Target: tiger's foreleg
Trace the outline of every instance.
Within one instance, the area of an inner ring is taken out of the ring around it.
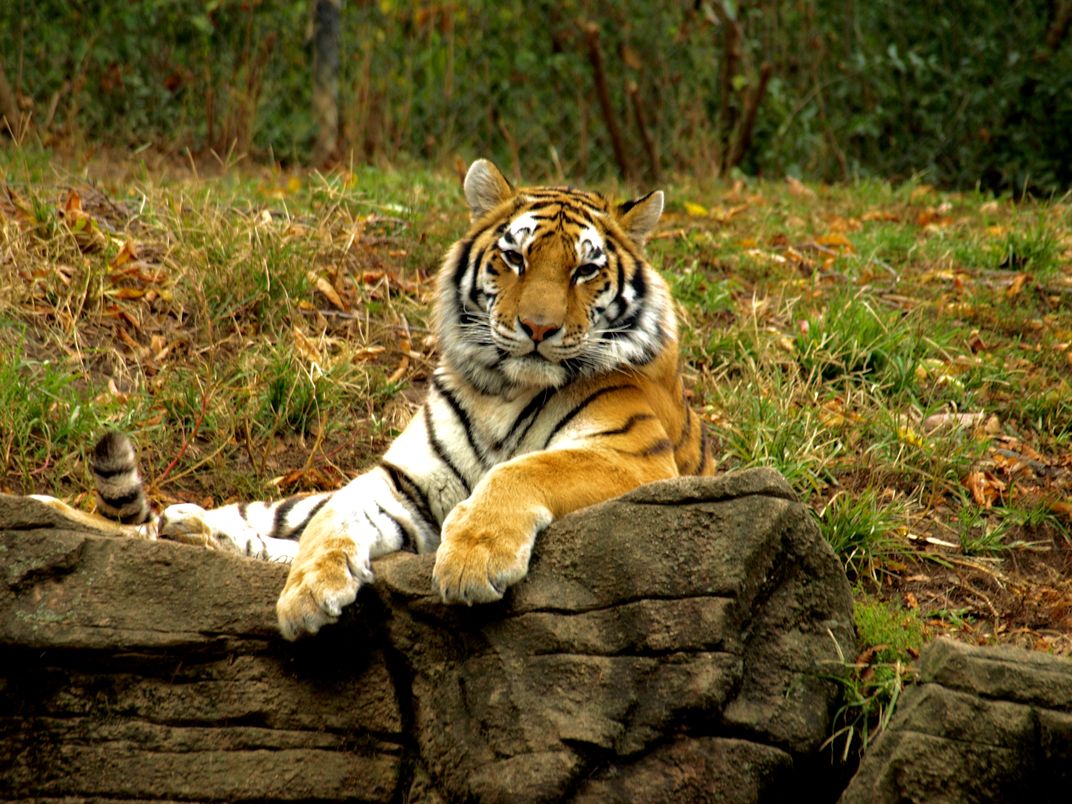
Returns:
[[[157,527],[160,538],[237,553],[244,556],[282,563],[291,563],[297,552],[299,535],[306,524],[327,501],[331,492],[293,497],[277,501],[234,504],[207,510],[195,504],[182,503],[169,506],[159,516]]]
[[[280,632],[290,641],[304,634],[316,634],[322,626],[336,621],[344,607],[353,602],[361,586],[372,581],[371,559],[409,547],[419,549],[438,535],[417,519],[400,499],[388,468],[377,466],[334,493],[308,524],[302,536],[285,585],[276,606]]]
[[[603,445],[587,448],[581,446],[530,453],[497,466],[484,477],[468,499],[456,505],[444,522],[432,581],[446,603],[492,602],[501,598],[507,588],[525,576],[536,536],[554,520],[580,508],[613,498],[644,483],[678,474],[669,449],[651,454],[625,452]]]

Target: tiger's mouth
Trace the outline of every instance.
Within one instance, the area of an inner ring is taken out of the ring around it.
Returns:
[[[531,352],[524,355],[507,355],[498,369],[515,385],[545,388],[550,387],[559,387],[569,380],[570,374],[562,364],[535,352]]]

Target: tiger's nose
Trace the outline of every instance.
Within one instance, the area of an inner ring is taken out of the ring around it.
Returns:
[[[519,317],[518,321],[522,329],[534,343],[539,343],[551,336],[559,330],[561,326],[554,324],[544,324],[524,319]]]

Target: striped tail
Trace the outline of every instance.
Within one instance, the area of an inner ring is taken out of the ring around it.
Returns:
[[[104,435],[95,447],[90,465],[95,480],[99,514],[125,524],[141,524],[150,519],[151,510],[145,495],[141,476],[137,468],[136,455],[133,445],[127,436],[116,431],[110,431]]]

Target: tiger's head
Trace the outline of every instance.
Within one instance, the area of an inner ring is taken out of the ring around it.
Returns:
[[[676,325],[666,284],[644,260],[642,247],[663,212],[663,193],[658,191],[616,206],[601,195],[566,187],[513,188],[492,162],[477,159],[467,173],[463,188],[474,219],[470,232],[449,251],[438,284],[436,331],[446,361],[479,389],[488,393],[503,393],[515,388],[558,387],[576,378],[647,363],[659,353],[667,340],[676,338]]]

